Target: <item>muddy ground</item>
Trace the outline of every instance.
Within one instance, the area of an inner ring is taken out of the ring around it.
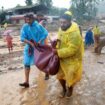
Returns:
[[[79,82],[75,85],[72,97],[70,99],[60,98],[59,95],[61,91],[61,87],[55,76],[50,76],[50,79],[47,81],[44,80],[44,73],[40,72],[34,65],[32,68],[30,76],[30,88],[26,89],[19,87],[19,83],[24,81],[24,68],[22,62],[23,57],[22,54],[23,47],[22,44],[21,44],[18,36],[14,36],[14,51],[10,54],[8,54],[8,50],[7,50],[5,42],[4,43],[2,39],[0,39],[0,105],[105,105],[105,59],[104,48],[103,50],[103,54],[99,55],[97,55],[93,53],[93,49],[92,47],[85,50],[85,52],[83,64],[83,73],[81,81]]]

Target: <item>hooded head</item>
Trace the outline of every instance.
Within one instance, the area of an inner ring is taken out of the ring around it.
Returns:
[[[67,11],[60,17],[60,25],[62,30],[65,31],[71,26],[72,15],[71,12]]]

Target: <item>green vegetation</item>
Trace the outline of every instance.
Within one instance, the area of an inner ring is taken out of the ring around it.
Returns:
[[[70,10],[71,10],[73,14],[77,21],[78,19],[79,22],[83,22],[84,20],[91,21],[89,20],[94,19],[97,13],[97,10],[96,5],[101,1],[103,0],[73,0],[70,2],[72,2]]]

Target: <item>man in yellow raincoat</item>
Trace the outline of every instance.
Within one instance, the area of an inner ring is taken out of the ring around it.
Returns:
[[[62,17],[61,15],[60,21],[61,29],[60,27],[58,36],[59,42],[57,46],[57,50],[55,50],[55,53],[57,53],[60,59],[60,66],[59,71],[57,75],[57,77],[63,89],[62,93],[61,94],[62,97],[67,96],[65,97],[70,97],[72,94],[74,84],[81,79],[82,71],[82,64],[83,48],[84,50],[82,38],[80,34],[79,26],[76,23],[72,22],[71,21],[71,15],[66,13]]]
[[[93,27],[94,38],[95,42],[95,53],[99,52],[98,51],[98,47],[100,42],[100,35],[101,33],[99,27],[97,25]]]

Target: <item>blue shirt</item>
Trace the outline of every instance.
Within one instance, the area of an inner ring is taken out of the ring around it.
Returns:
[[[36,42],[40,42],[38,41],[43,40],[41,44],[44,44],[44,40],[45,40],[48,34],[47,30],[42,26],[40,25],[35,21],[32,23],[32,25],[27,24],[27,23],[23,25],[22,29],[21,30],[21,36],[20,37],[22,42],[24,42],[25,39],[31,41],[29,40],[34,40]],[[30,65],[34,64],[34,53],[30,55],[29,54],[28,52],[29,48],[29,44],[26,44],[24,50],[24,65]]]

